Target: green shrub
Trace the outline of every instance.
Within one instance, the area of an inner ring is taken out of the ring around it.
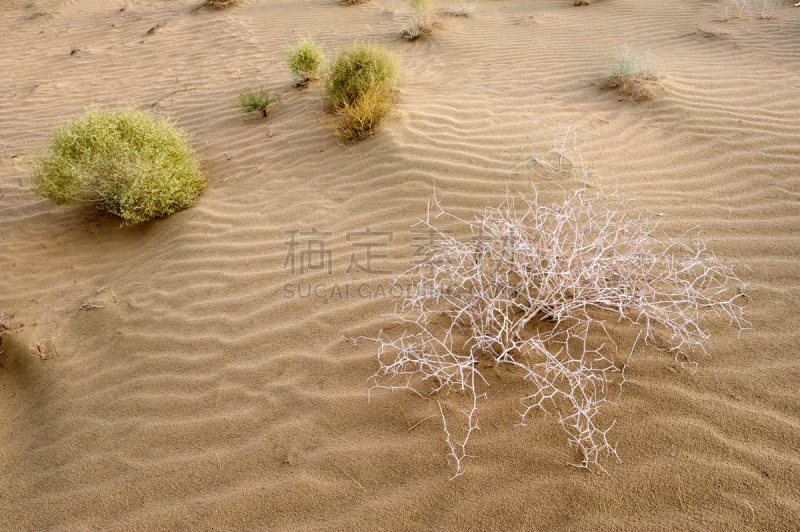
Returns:
[[[238,105],[245,114],[250,114],[256,112],[260,112],[264,118],[268,115],[267,108],[273,103],[280,101],[280,96],[276,95],[271,97],[267,88],[262,87],[258,89],[244,89],[239,95],[239,100]]]
[[[336,59],[327,71],[324,92],[324,96],[337,110],[346,105],[353,105],[362,95],[375,91],[381,91],[387,94],[392,94],[395,88],[399,74],[399,62],[396,56],[388,51],[384,46],[367,43],[355,43],[342,49]]]
[[[342,117],[333,127],[336,137],[343,141],[364,139],[377,129],[381,121],[391,112],[393,104],[393,95],[383,90],[375,90],[365,94],[355,102],[351,104],[346,104],[336,111]]]
[[[291,71],[297,81],[298,85],[304,85],[313,80],[319,79],[319,74],[324,62],[324,57],[320,47],[312,40],[303,38],[298,41],[298,45],[289,51],[287,60]]]
[[[384,47],[376,44],[356,43],[342,49],[326,74],[324,96],[342,118],[333,128],[341,140],[356,140],[363,139],[377,129],[380,123],[391,111],[394,101],[394,93],[399,73],[399,62],[396,56],[392,54]]]
[[[119,110],[105,111],[93,106],[82,116],[74,119],[55,130],[48,145],[33,160],[32,188],[37,195],[51,200],[60,205],[70,205],[85,201],[96,202],[99,208],[118,216],[128,223],[136,223],[168,215],[191,205],[203,189],[205,182],[196,154],[189,144],[190,137],[167,119],[155,119],[151,113],[130,106]]]
[[[420,13],[430,11],[434,6],[436,0],[410,0],[410,4],[413,11]]]

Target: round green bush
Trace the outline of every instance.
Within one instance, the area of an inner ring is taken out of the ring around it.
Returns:
[[[399,62],[396,56],[388,51],[384,46],[368,43],[355,43],[343,48],[328,70],[325,83],[325,97],[337,110],[356,103],[365,94],[375,92],[389,94],[394,90],[399,73]]]
[[[99,208],[118,216],[128,223],[137,223],[164,216],[190,206],[204,188],[205,182],[196,154],[189,144],[190,137],[167,119],[154,117],[151,113],[130,106],[122,109],[106,111],[91,106],[83,116],[74,119],[54,131],[48,145],[33,160],[32,188],[37,195],[51,200],[60,205],[71,205],[84,201],[96,202]]]
[[[324,56],[320,47],[313,40],[309,39],[301,38],[298,42],[297,46],[289,50],[287,60],[291,71],[299,85],[304,85],[310,81],[319,78],[319,73],[324,63]]]

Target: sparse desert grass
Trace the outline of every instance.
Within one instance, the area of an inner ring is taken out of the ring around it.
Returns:
[[[103,110],[91,106],[83,116],[73,119],[55,130],[48,144],[33,160],[32,188],[37,195],[51,200],[60,205],[70,205],[85,201],[95,202],[99,208],[120,217],[127,223],[136,223],[167,215],[190,206],[204,188],[205,181],[196,154],[189,144],[190,137],[165,118],[155,118],[151,113],[130,106],[117,110]]]
[[[40,17],[52,15],[53,12],[49,11],[46,11],[38,10],[32,14],[28,16],[28,19],[35,19]]]
[[[412,14],[409,22],[401,27],[400,35],[409,40],[414,40],[427,33],[430,33],[437,22],[436,16],[434,12],[435,0],[410,0]]]
[[[415,287],[396,312],[397,324],[377,336],[379,369],[373,377],[373,389],[408,389],[421,396],[436,396],[448,446],[456,465],[455,477],[462,473],[469,438],[478,427],[478,401],[487,397],[488,381],[483,368],[505,367],[504,373],[531,387],[521,400],[522,425],[534,410],[556,415],[577,455],[570,465],[604,472],[602,458],[618,455],[607,434],[615,423],[600,416],[602,407],[613,399],[612,389],[621,391],[630,358],[645,350],[668,352],[676,364],[695,365],[705,356],[709,334],[705,323],[716,316],[741,330],[748,324],[742,317],[744,284],[733,267],[724,264],[707,248],[695,229],[675,238],[659,232],[659,216],[640,212],[617,196],[573,191],[552,205],[510,194],[500,208],[489,208],[471,223],[439,210],[420,223],[420,228],[436,234],[436,242],[427,248],[428,260],[397,279],[397,285]],[[464,225],[476,237],[464,243],[433,225],[443,216]],[[456,436],[452,415],[445,414],[441,401],[463,403],[461,436]]]
[[[236,5],[238,2],[238,0],[205,0],[204,3],[205,6],[214,7],[218,9],[222,9]]]
[[[245,115],[249,115],[253,113],[259,113],[264,117],[268,116],[268,107],[272,104],[280,101],[280,95],[270,96],[269,90],[263,86],[257,89],[248,88],[239,93],[239,97],[237,105]]]
[[[723,20],[728,20],[732,18],[737,18],[745,16],[751,19],[757,17],[764,19],[769,19],[773,17],[777,9],[783,4],[783,0],[723,0]]]
[[[192,9],[192,12],[196,11],[204,7],[212,7],[221,10],[230,7],[235,6],[239,0],[204,0],[201,4]]]
[[[641,82],[656,80],[662,78],[661,71],[654,63],[652,56],[648,52],[643,56],[633,53],[628,47],[624,47],[612,64],[610,73],[601,81],[601,88],[619,87],[622,94],[629,96],[636,100],[648,99],[650,95]]]
[[[540,167],[550,174],[571,176],[572,180],[584,186],[588,186],[589,169],[584,161],[581,151],[591,133],[579,124],[573,125],[571,121],[564,126],[565,130],[554,133],[547,133],[542,131],[536,123],[538,130],[529,146],[529,152],[523,160],[509,171],[512,171],[524,165],[533,165],[534,169],[542,178],[550,179],[538,171]]]
[[[451,6],[445,10],[446,13],[455,16],[462,16],[467,17],[475,12],[477,1],[473,2],[469,2],[466,0],[454,0]]]
[[[348,140],[360,140],[376,130],[380,123],[391,111],[394,101],[394,93],[400,72],[398,59],[383,46],[370,43],[355,43],[343,48],[328,69],[325,78],[324,97],[341,117],[340,121],[333,126],[338,138]]]
[[[310,81],[319,79],[321,70],[324,63],[324,56],[320,47],[311,39],[301,38],[298,42],[296,46],[290,49],[287,55],[287,61],[291,71],[296,81],[299,86],[305,85]]]
[[[617,58],[612,63],[611,70],[607,78],[615,78],[624,80],[631,79],[656,80],[661,77],[660,68],[653,64],[653,60],[649,53],[642,57],[632,52],[628,47],[624,47]]]

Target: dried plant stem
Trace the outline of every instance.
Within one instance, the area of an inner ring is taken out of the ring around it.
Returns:
[[[366,491],[366,490],[363,485],[359,482],[343,468],[339,465],[339,469],[353,481],[362,491]]]

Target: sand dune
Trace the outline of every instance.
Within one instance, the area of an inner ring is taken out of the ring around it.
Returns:
[[[0,5],[0,72],[0,143],[5,144],[0,166],[0,311],[14,313],[0,349],[0,528],[7,530],[317,530],[794,530],[800,527],[800,408],[797,400],[800,294],[800,156],[800,9],[783,5],[772,20],[721,20],[721,1],[601,0],[576,8],[571,0],[487,0],[468,18],[445,17],[431,35],[410,43],[396,34],[409,9],[404,1],[375,0],[351,7],[326,0],[247,0],[227,10],[199,9],[190,1],[121,2],[41,0]],[[526,190],[535,182],[547,200],[575,182],[544,179],[519,163],[537,131],[559,131],[568,121],[591,131],[581,152],[591,171],[588,184],[635,198],[639,207],[666,215],[662,227],[672,234],[699,225],[711,248],[726,261],[743,265],[754,290],[745,314],[753,328],[739,336],[724,323],[711,323],[710,355],[693,374],[655,351],[641,356],[629,367],[630,386],[607,412],[622,461],[606,463],[612,478],[562,465],[575,458],[555,420],[539,417],[518,428],[522,384],[498,370],[483,408],[465,474],[450,482],[453,469],[438,416],[408,428],[436,412],[436,402],[405,393],[375,391],[367,403],[368,379],[377,369],[375,344],[346,340],[386,328],[395,303],[382,297],[344,300],[331,294],[332,286],[389,283],[393,275],[346,271],[353,249],[347,231],[391,231],[387,258],[374,261],[377,269],[399,273],[408,268],[415,248],[409,228],[423,215],[434,190],[446,209],[466,218],[502,201],[508,189]],[[93,103],[111,106],[133,101],[167,115],[192,134],[210,183],[195,206],[161,220],[130,227],[88,205],[66,210],[36,199],[25,182],[30,154],[60,122]],[[402,56],[403,76],[395,114],[373,138],[342,148],[325,125],[318,84],[295,89],[282,55],[298,36],[314,36],[328,51],[357,39],[378,40]],[[638,103],[598,85],[621,46],[652,54],[664,73],[655,99]],[[291,273],[286,265],[288,230],[325,231],[332,269]],[[267,119],[243,120],[232,102],[242,88],[264,84],[283,97]],[[285,285],[327,284],[320,297],[286,299]],[[57,352],[44,361],[30,355],[28,345],[54,337]]]

